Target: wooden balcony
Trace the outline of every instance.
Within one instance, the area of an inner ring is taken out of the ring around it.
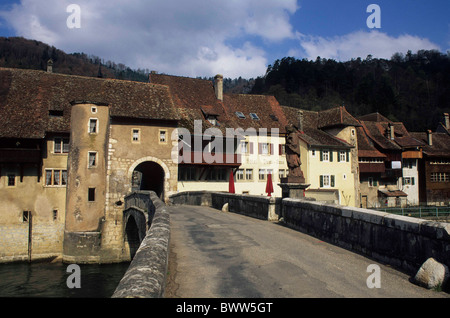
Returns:
[[[194,151],[190,152],[186,152],[180,155],[179,160],[179,164],[200,165],[225,166],[239,167],[242,162],[241,154],[212,153],[195,152]]]
[[[41,161],[41,151],[38,149],[23,149],[17,148],[19,149],[9,148],[0,149],[0,163],[28,163],[39,164]]]
[[[360,173],[385,173],[385,169],[386,170],[384,162],[378,163],[365,163],[361,162],[360,161],[359,166]]]

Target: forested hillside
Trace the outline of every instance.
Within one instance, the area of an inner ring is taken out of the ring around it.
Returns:
[[[0,67],[46,70],[48,60],[52,59],[54,63],[53,68],[56,73],[94,77],[113,78],[147,82],[149,70],[133,70],[121,63],[117,64],[111,61],[104,61],[99,57],[82,53],[78,53],[68,54],[54,47],[38,41],[25,39],[20,37],[12,37],[10,38],[0,37]]]
[[[277,61],[268,67],[265,77],[256,78],[251,94],[274,94],[281,104],[309,110],[319,110],[337,106],[344,105],[352,115],[357,116],[374,112],[378,112],[395,121],[402,121],[410,131],[422,131],[435,128],[442,119],[443,113],[450,111],[450,56],[436,51],[420,51],[415,54],[409,52],[405,55],[397,53],[390,60],[373,58],[369,56],[363,60],[359,58],[344,62],[338,62],[334,60],[318,58],[314,61],[300,60],[288,57]]]

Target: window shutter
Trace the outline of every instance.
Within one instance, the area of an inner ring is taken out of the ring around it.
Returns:
[[[273,155],[274,153],[274,144],[271,143],[269,146],[270,146],[270,154]]]
[[[329,158],[330,160],[328,161],[333,162],[333,152],[331,149],[329,152]]]
[[[374,179],[373,181],[373,185],[376,186],[378,186],[378,180]]]
[[[335,176],[333,175],[331,175],[331,187],[334,187],[335,185]]]
[[[321,175],[320,178],[320,186],[322,189],[323,185],[323,175]]]
[[[346,161],[349,162],[350,153],[347,149],[346,156]]]
[[[340,162],[340,151],[338,151],[337,154],[337,162]]]
[[[411,179],[411,184],[414,185],[415,185],[415,179],[413,176]]]
[[[323,161],[323,152],[324,151],[320,150],[320,161]]]
[[[258,154],[262,154],[262,144],[260,143],[258,143]]]
[[[250,154],[253,154],[254,152],[254,143],[252,142],[249,143],[249,148]]]

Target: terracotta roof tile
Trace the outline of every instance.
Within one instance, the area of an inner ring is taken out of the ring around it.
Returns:
[[[432,143],[431,147],[428,143],[428,134],[425,132],[410,132],[411,136],[417,140],[423,143],[422,150],[423,148],[423,153],[430,157],[443,157],[450,158],[450,135],[446,133],[434,132],[432,134]]]

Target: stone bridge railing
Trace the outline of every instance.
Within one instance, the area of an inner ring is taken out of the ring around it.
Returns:
[[[170,231],[170,221],[169,214],[164,203],[158,197],[155,192],[150,192],[149,196],[154,207],[154,215],[152,219],[150,228],[148,230],[127,271],[117,287],[112,297],[115,298],[158,298],[163,296],[165,287],[168,262]],[[138,204],[143,202],[147,199],[140,200],[146,195],[141,196],[139,194],[129,198],[131,201],[136,200],[133,204]]]
[[[340,206],[306,200],[292,199],[276,199],[262,196],[258,198],[254,196],[202,191],[192,191],[174,195],[170,197],[172,204],[204,205],[219,209],[228,203],[228,211],[268,220],[274,220],[282,217],[285,225],[323,240],[402,269],[409,273],[415,273],[424,262],[431,257],[450,267],[450,224],[430,221],[409,217],[395,215],[366,209]],[[274,219],[273,210],[277,215]]]

